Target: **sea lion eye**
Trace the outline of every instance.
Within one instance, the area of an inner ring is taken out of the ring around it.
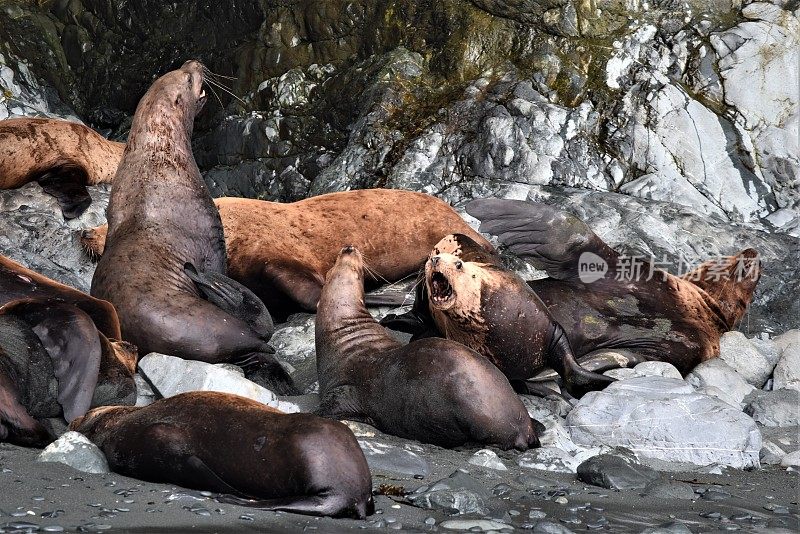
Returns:
[[[456,261],[455,264],[456,269],[461,270],[463,266],[463,265],[462,261]]]

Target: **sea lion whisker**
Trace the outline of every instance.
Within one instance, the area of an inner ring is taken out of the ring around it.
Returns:
[[[212,85],[211,87],[210,83],[208,86],[210,91],[212,92],[217,99],[220,105],[220,107],[224,109],[224,105],[222,103],[220,98],[216,92],[214,90]]]
[[[221,78],[235,80],[239,78],[237,77],[229,76],[216,73],[210,70],[207,66],[203,65],[203,69],[204,73],[210,76],[213,76]]]
[[[234,93],[229,89],[219,82],[214,80],[211,78],[205,78],[205,81],[216,86],[220,89],[227,93],[234,98],[239,101],[242,105],[247,106],[247,103],[241,98]]]

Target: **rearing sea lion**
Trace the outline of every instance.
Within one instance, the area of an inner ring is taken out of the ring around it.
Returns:
[[[32,181],[37,181],[45,191],[56,198],[66,219],[78,217],[91,204],[91,198],[85,186],[111,182],[123,153],[125,144],[108,140],[84,125],[64,120],[36,118],[17,118],[0,121],[0,189],[11,189],[20,187]]]
[[[248,290],[226,276],[226,252],[220,217],[194,159],[190,143],[194,119],[206,100],[203,67],[198,61],[188,61],[180,68],[156,80],[137,106],[123,158],[114,177],[108,210],[109,229],[105,251],[99,262],[92,281],[91,294],[112,302],[119,316],[124,339],[136,344],[142,353],[157,352],[209,362],[234,362],[247,367],[247,372],[281,394],[293,392],[290,376],[273,357],[274,350],[267,343],[273,331],[271,318],[261,302]]]
[[[396,340],[369,314],[364,304],[364,259],[356,248],[348,246],[342,249],[338,260],[327,276],[316,316],[316,352],[320,391],[320,414],[330,417],[363,420],[390,434],[448,447],[470,442],[523,450],[538,446],[537,422],[530,418],[524,406],[502,373],[487,360],[467,346],[442,338],[428,338],[405,345]]]

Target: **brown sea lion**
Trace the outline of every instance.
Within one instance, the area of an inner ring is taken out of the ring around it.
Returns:
[[[21,265],[4,256],[0,255],[0,306],[14,300],[23,299],[45,299],[63,302],[75,305],[89,315],[97,328],[107,338],[118,341],[122,339],[118,317],[116,311],[111,303],[93,297],[78,290],[50,279]]]
[[[490,244],[476,232],[445,202],[427,194],[400,190],[368,189],[327,194],[292,203],[281,203],[239,198],[221,198],[215,200],[223,224],[228,256],[228,275],[245,285],[263,300],[272,314],[281,319],[296,311],[315,311],[326,273],[333,265],[342,246],[350,243],[362,251],[369,265],[367,280],[369,287],[402,279],[417,272],[423,265],[433,245],[445,235],[452,233],[463,233],[490,249]],[[91,256],[102,255],[106,229],[102,226],[82,232],[82,243]],[[381,304],[373,296],[367,303]]]
[[[36,118],[17,118],[0,121],[0,189],[11,189],[20,187],[32,181],[38,182],[46,192],[54,196],[58,202],[66,219],[77,217],[91,204],[91,198],[85,186],[111,182],[126,144],[108,140],[85,125],[64,120]]]
[[[317,515],[363,518],[374,511],[371,476],[364,456],[353,434],[345,425],[309,414],[286,414],[257,402],[237,395],[214,392],[190,392],[157,401],[146,407],[98,408],[72,423],[69,428],[85,435],[104,452],[113,471],[131,477],[233,495],[219,500],[266,509]]]
[[[320,414],[329,417],[363,420],[390,434],[448,447],[473,442],[523,450],[538,446],[537,422],[530,418],[524,406],[500,371],[467,346],[441,338],[424,339],[405,345],[396,340],[371,317],[364,304],[364,259],[356,248],[347,246],[342,250],[336,263],[329,272],[319,303],[316,319],[316,352],[320,391]]]
[[[90,316],[72,304],[44,299],[25,299],[9,302],[0,308],[0,441],[7,440],[18,445],[42,447],[54,439],[54,433],[45,420],[60,418],[68,422],[84,414],[92,406],[115,404],[133,404],[137,396],[133,375],[136,359],[136,349],[125,342],[110,342],[96,327]]]
[[[193,157],[190,142],[194,119],[206,100],[203,67],[198,61],[189,62],[156,80],[141,100],[134,115],[126,148],[113,182],[108,210],[109,229],[104,253],[97,265],[91,288],[92,295],[110,301],[117,309],[124,339],[137,345],[142,353],[157,352],[214,363],[233,362],[245,366],[250,377],[281,394],[294,392],[289,375],[273,356],[275,350],[267,343],[273,332],[272,320],[262,302],[251,292],[226,276],[226,251],[220,217]]]
[[[635,280],[617,279],[616,275],[624,266],[624,259],[574,216],[541,203],[492,199],[474,201],[467,206],[467,211],[482,221],[481,230],[496,235],[514,253],[548,272],[549,278],[529,282],[529,286],[546,305],[553,318],[564,327],[569,344],[584,367],[596,371],[652,360],[669,362],[685,375],[701,362],[719,355],[719,341],[721,334],[736,327],[750,304],[761,270],[756,250],[748,249],[722,261],[713,260],[681,278],[645,264]],[[492,325],[496,339],[512,338],[518,334],[518,322],[499,322]],[[470,321],[466,329],[475,332],[485,330],[485,325]],[[491,268],[502,273],[501,264],[495,263]],[[458,240],[466,243],[470,238],[461,235]]]

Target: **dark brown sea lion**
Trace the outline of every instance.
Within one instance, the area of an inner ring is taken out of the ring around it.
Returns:
[[[0,306],[14,300],[23,299],[42,299],[58,301],[75,305],[89,315],[97,328],[106,337],[113,340],[122,340],[118,317],[115,309],[109,302],[95,298],[71,287],[57,282],[31,270],[8,258],[0,255]]]
[[[110,342],[96,327],[90,316],[74,305],[52,300],[22,299],[0,306],[0,441],[6,440],[19,445],[41,447],[53,440],[54,433],[43,420],[61,418],[68,422],[84,414],[92,406],[114,404],[133,404],[137,398],[133,376],[136,359],[136,349],[126,343]]]
[[[108,140],[84,125],[64,120],[35,118],[18,118],[0,121],[0,189],[11,189],[20,187],[32,181],[37,181],[47,192],[56,198],[66,219],[77,217],[91,204],[91,198],[85,186],[111,182],[126,144]]]
[[[364,260],[358,250],[350,246],[343,248],[335,265],[329,272],[319,303],[316,319],[316,352],[320,391],[320,414],[330,417],[363,420],[390,434],[448,447],[473,442],[523,450],[538,446],[537,422],[532,419],[504,376],[484,358],[466,346],[441,338],[424,339],[404,345],[395,339],[371,317],[364,304]]]
[[[289,375],[273,356],[274,350],[267,343],[273,332],[272,320],[262,302],[251,292],[226,276],[226,251],[220,217],[193,157],[190,141],[195,117],[205,102],[203,66],[194,60],[156,80],[141,100],[135,112],[126,148],[113,182],[108,211],[109,228],[105,251],[98,264],[92,282],[91,295],[110,301],[117,309],[124,339],[137,345],[142,353],[157,352],[214,363],[234,362],[246,367],[250,377],[280,393],[292,393],[293,389]]]
[[[426,194],[400,190],[370,189],[327,194],[292,203],[281,203],[239,198],[222,198],[214,200],[220,213],[227,245],[228,275],[245,285],[264,301],[271,313],[280,319],[295,311],[315,311],[326,273],[334,264],[343,244],[350,244],[362,251],[369,265],[368,287],[400,280],[418,271],[424,263],[433,245],[446,234],[463,233],[490,249],[490,244],[476,232],[445,202]],[[105,226],[83,231],[81,239],[85,249],[94,257],[102,255],[105,238]]]
[[[698,363],[719,356],[719,341],[721,334],[734,328],[742,318],[752,298],[761,270],[757,252],[749,248],[719,262],[713,259],[682,279],[645,263],[636,279],[615,276],[625,268],[624,259],[574,216],[541,203],[493,199],[475,200],[467,206],[467,211],[482,221],[481,230],[496,235],[515,254],[546,270],[550,278],[530,282],[530,286],[546,305],[554,318],[564,327],[571,347],[587,367],[596,370],[648,360],[664,361],[675,365],[682,374],[689,373]],[[511,335],[514,331],[513,326],[500,327],[496,336]],[[595,271],[588,270],[593,263]]]
[[[71,424],[70,428],[85,435],[103,450],[112,469],[120,474],[150,481],[172,483],[191,488],[234,495],[222,500],[269,510],[279,510],[306,514],[363,518],[374,511],[371,477],[365,458],[353,434],[345,425],[309,414],[285,414],[252,400],[235,395],[213,392],[190,392],[157,401],[146,407],[117,407],[96,409]]]

